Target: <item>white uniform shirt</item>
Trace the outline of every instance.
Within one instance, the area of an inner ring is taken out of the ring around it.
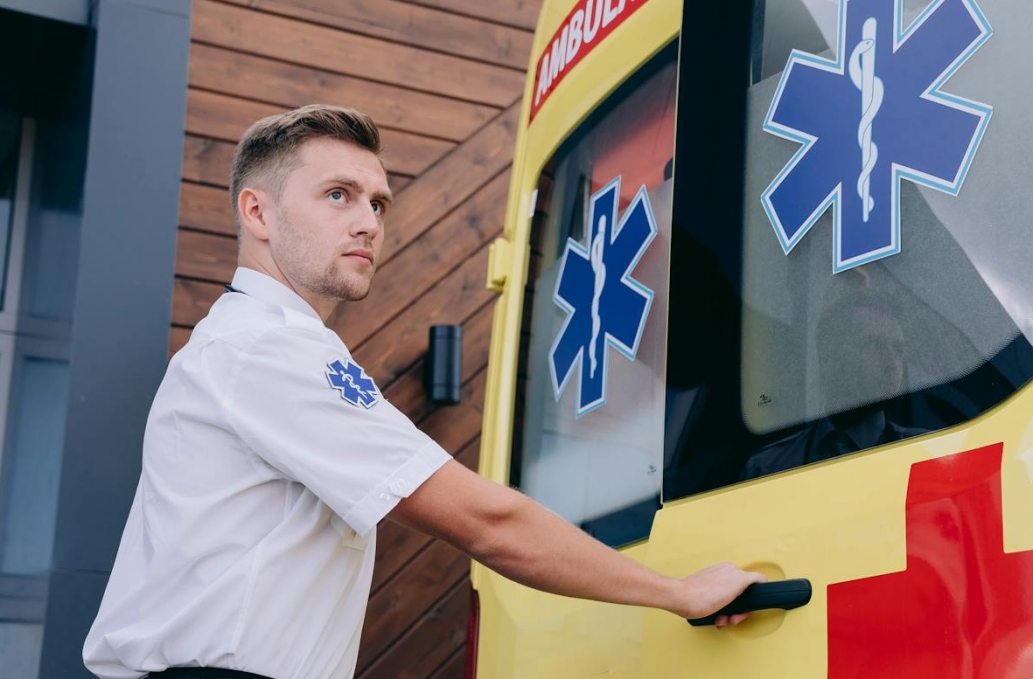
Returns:
[[[224,294],[171,362],[151,408],[144,440],[142,474],[100,610],[82,650],[86,667],[104,679],[132,679],[173,666],[214,666],[252,672],[279,679],[346,679],[353,676],[374,563],[376,523],[451,457],[383,398],[335,333],[326,328],[314,310],[291,290],[264,274],[240,268],[232,286],[245,294]]]

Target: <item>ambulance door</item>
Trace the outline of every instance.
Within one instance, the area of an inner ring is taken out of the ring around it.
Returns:
[[[1033,300],[1032,92],[1027,68],[1033,61],[1033,4],[1011,0],[762,0],[733,3],[686,2],[680,67],[668,320],[662,505],[651,528],[646,563],[676,577],[725,559],[765,573],[770,579],[807,578],[814,588],[810,604],[794,610],[758,612],[738,628],[695,627],[668,613],[649,611],[644,620],[643,676],[670,679],[872,677],[1021,679],[1033,676]]]
[[[657,42],[640,63],[616,60],[627,73],[612,91],[600,91],[597,61],[572,74],[564,84],[597,94],[586,116],[571,127],[543,164],[535,185],[518,359],[511,456],[505,481],[604,543],[641,562],[653,517],[659,507],[663,442],[665,314],[669,252],[678,53],[676,39],[652,33]],[[641,669],[642,609],[552,596],[516,585],[486,572],[477,580],[481,607],[479,676],[572,679],[583,677],[637,677]],[[611,58],[630,34],[614,33],[610,43],[597,47]],[[533,124],[546,125],[552,108]],[[626,24],[642,35],[642,24]]]

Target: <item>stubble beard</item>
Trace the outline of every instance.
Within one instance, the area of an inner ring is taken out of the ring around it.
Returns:
[[[348,274],[340,272],[341,256],[337,255],[324,271],[312,284],[313,291],[341,302],[359,301],[367,297],[371,288],[372,274],[367,278],[360,278],[357,273],[355,277],[359,280],[349,280]]]
[[[342,271],[342,255],[335,253],[333,259],[320,271],[313,270],[312,255],[315,251],[312,245],[287,216],[281,212],[280,216],[281,230],[280,267],[293,283],[316,295],[339,302],[362,300],[369,294],[373,273],[366,277],[357,272]]]

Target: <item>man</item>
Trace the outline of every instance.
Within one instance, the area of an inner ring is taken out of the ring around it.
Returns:
[[[313,105],[259,121],[243,135],[233,161],[231,187],[239,233],[239,266],[231,286],[173,359],[152,406],[145,435],[141,479],[100,611],[83,648],[86,667],[104,679],[175,676],[264,676],[279,679],[344,679],[353,675],[374,561],[376,524],[385,517],[444,540],[515,581],[563,595],[662,608],[690,618],[718,611],[760,576],[723,563],[682,580],[660,576],[604,546],[515,491],[490,482],[465,469],[384,400],[336,334],[323,325],[338,304],[367,296],[384,239],[384,220],[393,202],[381,161],[379,133],[369,117],[349,109]],[[169,668],[227,668],[217,673]],[[742,615],[718,623],[737,624]]]
[[[902,426],[888,419],[885,407],[886,401],[905,392],[905,335],[900,321],[901,313],[892,297],[862,287],[834,302],[820,316],[816,330],[817,355],[825,410],[829,415],[811,422],[795,434],[761,448],[747,461],[742,475],[744,479],[754,478],[881,445],[924,433],[924,430]]]

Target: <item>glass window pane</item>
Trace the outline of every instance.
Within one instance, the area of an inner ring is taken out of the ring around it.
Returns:
[[[43,626],[40,624],[0,622],[0,659],[4,672],[3,677],[30,679],[38,676],[41,656]]]
[[[9,257],[10,237],[12,225],[14,194],[16,186],[16,176],[19,164],[21,140],[20,131],[21,117],[8,111],[0,111],[0,312],[6,307],[7,270]]]
[[[586,120],[550,160],[539,181],[537,212],[532,229],[532,259],[525,303],[526,333],[522,343],[511,482],[535,499],[607,543],[618,546],[646,536],[659,500],[664,407],[663,374],[666,331],[665,322],[675,108],[676,48],[672,45],[634,75]],[[649,240],[646,213],[653,216],[655,235]]]
[[[50,567],[57,507],[57,500],[68,391],[68,365],[65,361],[26,357],[16,370],[11,392],[11,415],[8,421],[8,445],[5,451],[4,485],[7,489],[0,546],[0,573],[29,574],[42,572]]]
[[[715,231],[707,221],[684,217],[676,205],[672,288],[693,289],[678,280],[679,275],[711,282],[708,300],[689,295],[672,300],[671,343],[687,347],[676,384],[669,367],[669,385],[693,393],[697,399],[670,426],[664,496],[678,497],[880,445],[961,423],[1000,403],[1033,376],[1033,278],[1028,262],[1033,260],[1033,193],[1026,190],[1033,144],[1024,123],[1033,101],[1033,89],[1018,86],[1033,55],[1033,45],[1017,27],[1033,22],[1033,5],[995,0],[978,2],[996,32],[943,84],[943,90],[993,107],[993,115],[959,191],[945,192],[905,178],[894,185],[899,203],[899,253],[834,274],[834,209],[818,209],[819,217],[785,255],[761,196],[800,151],[802,145],[764,128],[792,49],[833,60],[841,26],[835,9],[875,6],[814,0],[771,0],[757,3],[750,72],[743,104],[745,128],[741,226]],[[815,90],[800,98],[799,119],[826,121],[838,117],[849,123],[842,153],[855,153],[859,173],[863,158],[855,128],[861,124],[862,91],[844,85],[841,108]],[[892,144],[947,145],[952,137],[923,138],[920,125],[905,125],[896,136],[885,136],[890,120],[876,117],[884,144],[873,162],[884,163],[888,183]],[[694,337],[673,320],[676,314],[711,329],[710,338]],[[908,27],[930,4],[904,1],[902,23]],[[860,184],[842,179],[840,209],[847,210]],[[882,107],[901,116],[899,90],[887,89]],[[816,173],[792,195],[802,202],[824,175]],[[874,71],[890,79],[887,53],[882,51]],[[710,135],[742,135],[734,122]],[[706,88],[698,71],[686,87]],[[928,21],[920,30],[944,24]]]

